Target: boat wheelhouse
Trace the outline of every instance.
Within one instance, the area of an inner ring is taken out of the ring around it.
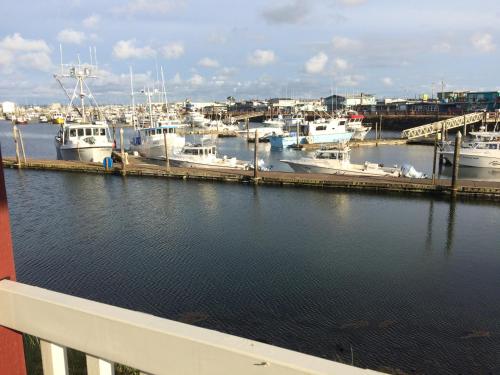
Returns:
[[[174,154],[171,158],[169,155],[169,164],[175,167],[195,168],[233,169],[248,170],[254,168],[250,163],[236,159],[235,157],[231,158],[224,155],[222,158],[217,156],[217,147],[213,144],[186,144],[182,149],[180,153]]]
[[[342,142],[346,142],[351,140],[353,133],[346,130],[346,126],[347,118],[333,118],[325,119],[321,118],[311,122],[302,124],[288,125],[284,128],[284,132],[282,135],[276,134],[271,135],[269,138],[272,148],[284,148],[299,144],[316,144]]]
[[[171,155],[180,151],[185,144],[185,139],[184,135],[180,135],[178,132],[186,126],[182,124],[174,124],[162,125],[162,121],[158,121],[158,126],[154,127],[140,128],[136,129],[134,136],[130,142],[130,150],[135,151],[144,157],[152,159],[165,160],[165,138],[167,143],[167,152]]]

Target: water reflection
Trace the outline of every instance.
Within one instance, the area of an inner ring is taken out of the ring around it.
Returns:
[[[426,253],[430,253],[432,250],[432,243],[433,227],[434,207],[434,200],[431,199],[429,203],[429,210],[427,226],[427,233],[425,245]]]
[[[450,200],[449,207],[448,219],[447,224],[447,233],[446,240],[445,253],[447,256],[451,255],[453,247],[453,243],[455,223],[456,200],[457,199],[452,197]]]

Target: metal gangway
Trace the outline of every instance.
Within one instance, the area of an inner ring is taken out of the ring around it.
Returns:
[[[412,139],[429,136],[430,135],[451,129],[460,127],[465,126],[487,120],[487,113],[483,112],[475,112],[451,118],[412,128],[402,131],[401,137],[403,138]]]

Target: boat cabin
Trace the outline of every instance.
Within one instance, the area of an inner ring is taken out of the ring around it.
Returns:
[[[315,158],[320,159],[337,160],[340,162],[350,162],[350,148],[346,146],[344,147],[340,146],[326,149],[321,149],[316,151]]]
[[[207,156],[211,155],[216,156],[216,146],[212,145],[208,146],[198,145],[188,145],[183,147],[182,154],[188,155],[203,156]]]
[[[66,127],[60,131],[60,136],[62,136],[62,143],[67,144],[71,142],[76,142],[80,140],[90,144],[95,144],[97,140],[108,140],[108,130],[107,126],[97,125],[92,125],[88,125],[74,126]]]

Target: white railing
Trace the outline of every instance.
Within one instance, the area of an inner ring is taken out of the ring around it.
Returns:
[[[89,375],[113,375],[114,362],[126,365],[148,374],[183,374],[187,375],[236,374],[267,374],[288,375],[311,374],[334,374],[357,375],[377,374],[377,372],[358,368],[250,340],[149,315],[7,280],[1,280],[0,285],[0,325],[35,336],[40,338],[44,375],[68,375],[66,348],[72,348],[87,354],[87,370]]]
[[[412,139],[416,138],[425,137],[442,131],[442,129],[447,130],[459,127],[468,125],[479,122],[486,118],[485,112],[477,112],[455,117],[440,121],[404,130],[401,135],[402,138]]]

